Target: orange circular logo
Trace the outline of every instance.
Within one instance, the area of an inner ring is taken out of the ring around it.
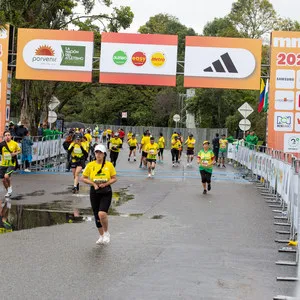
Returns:
[[[135,52],[132,56],[132,63],[136,66],[143,66],[146,62],[146,55],[142,52]]]
[[[166,59],[164,53],[160,52],[155,52],[157,53],[152,54],[151,58],[151,62],[153,66],[158,67],[162,67],[165,63]]]

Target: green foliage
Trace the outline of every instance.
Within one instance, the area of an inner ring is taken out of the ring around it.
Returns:
[[[208,22],[205,26],[203,30],[203,35],[205,36],[226,37],[241,37],[240,33],[238,31],[235,27],[231,20],[227,17],[223,18],[215,18],[212,22]]]
[[[267,0],[239,0],[233,3],[231,13],[230,11],[229,17],[232,22],[243,37],[254,38],[261,38],[265,34],[270,32],[276,25],[278,21],[278,17],[274,9],[272,4]]]

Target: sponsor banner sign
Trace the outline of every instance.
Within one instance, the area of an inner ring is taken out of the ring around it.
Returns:
[[[9,110],[9,106],[7,104],[7,88],[8,70],[7,72],[8,64],[8,56],[9,34],[9,24],[1,29],[0,30],[0,135],[2,135],[5,129],[5,126],[8,125],[9,116],[10,114]]]
[[[100,65],[100,83],[129,84],[172,86],[176,86],[177,51],[178,37],[174,35],[146,34],[110,33],[102,33]]]
[[[205,37],[194,36],[192,37],[186,37],[185,63],[184,78],[184,87],[215,88],[242,89],[247,89],[260,90],[261,54],[262,44],[261,40],[248,39]]]
[[[268,133],[268,147],[296,154],[299,150],[298,141],[300,133],[300,73],[299,69],[300,63],[300,32],[272,32],[271,62],[270,86],[269,95]]]
[[[92,69],[94,44],[93,42],[94,36],[93,32],[79,31],[51,30],[37,29],[18,29],[18,44],[16,72],[16,79],[22,79],[45,80],[65,81],[92,82]]]

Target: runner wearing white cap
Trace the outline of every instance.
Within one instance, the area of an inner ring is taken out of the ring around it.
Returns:
[[[98,229],[100,236],[96,243],[97,245],[104,244],[108,244],[110,241],[110,235],[108,231],[108,211],[111,204],[112,198],[112,190],[111,185],[117,181],[116,175],[116,171],[112,163],[106,160],[107,153],[104,145],[101,144],[96,146],[94,150],[95,154],[96,160],[89,163],[87,165],[83,172],[82,181],[91,186],[90,193],[90,198],[91,204],[95,219],[96,226]]]

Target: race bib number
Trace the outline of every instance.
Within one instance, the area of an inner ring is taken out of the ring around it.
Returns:
[[[82,152],[81,148],[74,148],[74,153],[77,154],[82,154]]]
[[[9,161],[13,160],[12,159],[12,157],[10,153],[5,153],[4,156],[4,160]]]
[[[202,163],[203,166],[208,166],[208,161],[207,160],[203,160]]]

